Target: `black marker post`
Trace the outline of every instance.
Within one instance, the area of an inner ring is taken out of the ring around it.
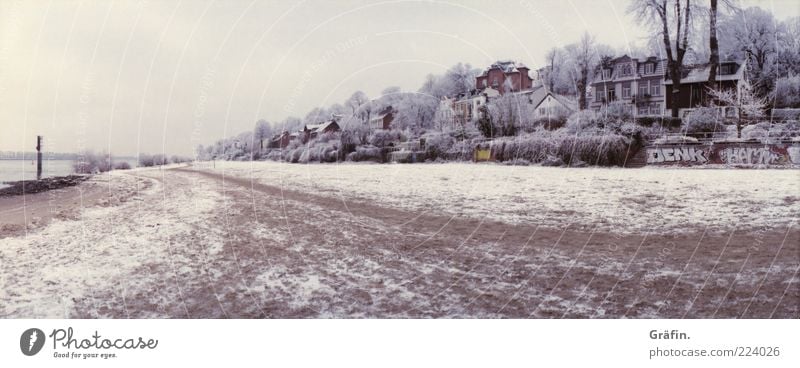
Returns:
[[[37,152],[37,180],[41,180],[42,168],[42,151],[41,153],[43,137],[41,136],[37,136],[37,144],[36,148]]]

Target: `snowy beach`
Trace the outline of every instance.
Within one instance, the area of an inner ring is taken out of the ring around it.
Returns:
[[[266,162],[218,162],[105,173],[75,187],[10,200],[0,199],[3,227],[0,236],[0,315],[7,318],[63,317],[68,318],[284,318],[347,317],[630,318],[751,318],[800,318],[798,199],[798,171],[607,169],[574,169],[465,164],[388,165],[294,165]],[[26,225],[9,223],[10,219],[25,219]]]

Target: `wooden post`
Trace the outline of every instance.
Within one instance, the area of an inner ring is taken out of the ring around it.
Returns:
[[[37,152],[37,180],[41,180],[42,168],[42,151],[41,153],[43,137],[41,136],[37,136],[37,144],[36,148]]]

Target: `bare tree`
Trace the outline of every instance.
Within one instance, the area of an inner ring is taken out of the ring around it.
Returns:
[[[633,0],[629,7],[628,12],[633,14],[639,23],[657,25],[667,57],[667,66],[672,85],[672,95],[676,95],[680,90],[680,82],[682,74],[684,57],[689,47],[688,43],[692,17],[692,6],[690,0],[685,0],[684,5],[681,5],[681,0]],[[672,45],[670,25],[671,21],[675,23],[674,42],[674,49]],[[673,102],[671,112],[673,117],[678,117],[678,105]],[[669,9],[672,4],[672,10]]]
[[[355,115],[357,110],[365,103],[369,102],[369,99],[365,93],[361,91],[355,91],[345,102],[345,106],[350,109],[351,114]]]
[[[761,96],[767,96],[774,86],[775,76],[774,64],[775,58],[778,54],[778,30],[777,23],[772,13],[757,7],[751,7],[734,13],[734,16],[727,18],[719,24],[720,34],[724,51],[729,55],[747,57],[748,70],[755,92]]]
[[[547,64],[546,66],[547,68],[545,72],[544,78],[544,82],[548,89],[548,91],[554,91],[555,89],[556,80],[558,79],[560,68],[559,64],[561,56],[561,50],[555,47],[547,52],[545,56]]]
[[[263,150],[264,146],[264,140],[269,139],[272,131],[272,126],[267,121],[262,119],[257,122],[254,129],[253,135],[254,143],[258,142],[259,146],[259,150]]]
[[[586,31],[578,43],[569,45],[566,48],[569,60],[569,66],[568,70],[572,79],[575,84],[578,97],[580,111],[587,109],[587,96],[589,84],[590,72],[592,72],[597,64],[599,59],[595,45],[595,38]]]
[[[709,48],[710,52],[709,61],[710,68],[708,80],[708,87],[713,88],[716,77],[719,60],[719,45],[717,37],[717,14],[718,0],[710,0],[709,17]]]

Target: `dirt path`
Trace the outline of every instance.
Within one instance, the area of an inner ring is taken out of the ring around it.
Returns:
[[[73,318],[148,318],[155,317],[190,318],[429,317],[576,318],[630,317],[705,318],[800,318],[800,229],[770,229],[765,231],[706,233],[701,229],[683,235],[622,235],[573,229],[567,224],[561,229],[547,229],[529,225],[512,225],[472,218],[413,213],[340,198],[298,192],[191,168],[139,174],[151,180],[154,188],[137,194],[137,200],[107,208],[107,213],[82,220],[82,227],[90,227],[90,239],[79,239],[62,246],[89,245],[85,258],[67,261],[39,275],[47,281],[33,281],[25,287],[37,290],[38,299],[21,295],[0,297],[1,314],[10,317],[50,316],[58,310]],[[0,256],[5,271],[0,285],[17,285],[23,277],[31,278],[12,252],[37,247],[51,247],[44,236],[37,241],[20,239]],[[87,277],[74,270],[99,268],[116,270],[103,277]],[[50,298],[62,300],[48,308],[32,308],[34,302],[42,303]],[[83,292],[61,290],[68,280],[83,287]],[[53,275],[72,274],[67,281]]]

